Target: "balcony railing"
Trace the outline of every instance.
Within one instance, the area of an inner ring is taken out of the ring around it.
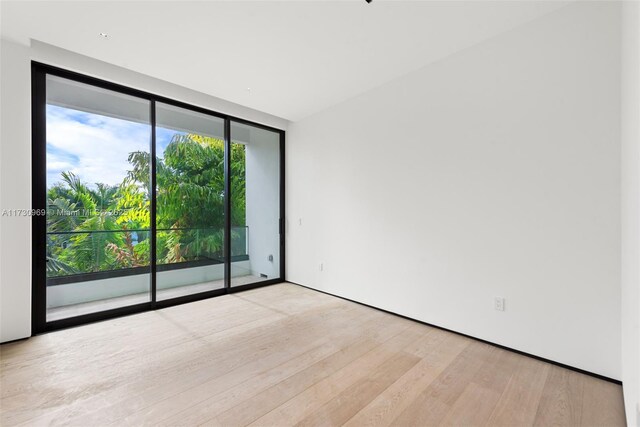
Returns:
[[[150,229],[122,229],[117,230],[71,231],[47,232],[47,287],[56,285],[150,273]],[[206,266],[224,263],[223,249],[224,229],[220,227],[204,227],[202,228],[169,228],[157,229],[157,263],[156,268],[157,272]],[[231,262],[249,260],[249,230],[247,226],[239,226],[231,228]]]

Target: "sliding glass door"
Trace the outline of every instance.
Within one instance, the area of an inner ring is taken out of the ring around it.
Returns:
[[[149,157],[151,142],[150,101],[47,74],[46,81],[46,321],[53,321],[147,302],[151,300],[150,287],[150,242],[149,205],[150,176],[148,170],[138,174],[141,162]]]
[[[223,119],[163,103],[156,103],[156,207],[157,299],[162,300],[219,289],[225,288],[224,264],[225,184],[225,140]]]
[[[33,210],[46,213],[33,217],[33,330],[38,332],[172,305],[281,281],[284,275],[283,196],[283,168],[284,132],[122,86],[36,63],[32,65],[33,145]]]
[[[281,236],[280,205],[281,178],[280,173],[281,147],[280,133],[247,124],[232,121],[230,129],[231,137],[231,187],[230,191],[231,201],[231,286],[235,287],[280,277]]]

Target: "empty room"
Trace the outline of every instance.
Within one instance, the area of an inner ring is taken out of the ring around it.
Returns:
[[[640,426],[640,0],[475,0],[103,1],[34,1],[0,0],[0,426],[403,426]]]

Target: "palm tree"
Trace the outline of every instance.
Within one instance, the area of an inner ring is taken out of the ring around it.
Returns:
[[[140,232],[135,240],[131,230],[148,230],[150,226],[150,153],[138,151],[130,153],[128,159],[131,169],[118,187],[96,182],[95,189],[90,188],[73,172],[62,172],[62,181],[48,190],[48,203],[51,211],[71,214],[47,215],[50,264],[49,275],[68,274],[72,272],[87,272],[145,265],[149,263],[149,238]],[[224,217],[224,142],[220,139],[191,134],[176,134],[164,151],[164,157],[156,160],[157,212],[156,216],[158,263],[172,263],[205,258],[217,258],[222,257]],[[245,226],[245,146],[232,143],[231,157],[232,225]]]
[[[113,201],[115,190],[105,185],[98,185],[98,191],[92,191],[73,172],[62,172],[62,184],[51,189],[49,200],[50,211],[47,217],[48,236],[49,268],[51,275],[68,273],[68,271],[90,272],[113,268],[117,265],[115,255],[105,250],[110,242],[120,246],[123,241],[123,237],[120,233],[112,232],[120,229],[115,218],[107,210],[97,210],[98,205],[107,208]],[[63,195],[67,198],[56,197]]]

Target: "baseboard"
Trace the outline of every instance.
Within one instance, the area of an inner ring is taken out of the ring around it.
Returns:
[[[459,335],[509,351],[544,362],[548,363],[602,380],[610,382],[615,384],[622,385],[622,381],[618,380],[592,372],[588,371],[569,365],[519,350],[489,341],[460,332],[444,327],[426,322],[374,306],[344,297],[287,280],[286,282],[318,292],[335,297],[364,306],[393,315],[422,324]]]
[[[31,337],[22,337],[24,338],[19,338],[2,342],[0,342],[0,346],[7,344],[15,343],[18,342],[27,340],[27,339]]]

